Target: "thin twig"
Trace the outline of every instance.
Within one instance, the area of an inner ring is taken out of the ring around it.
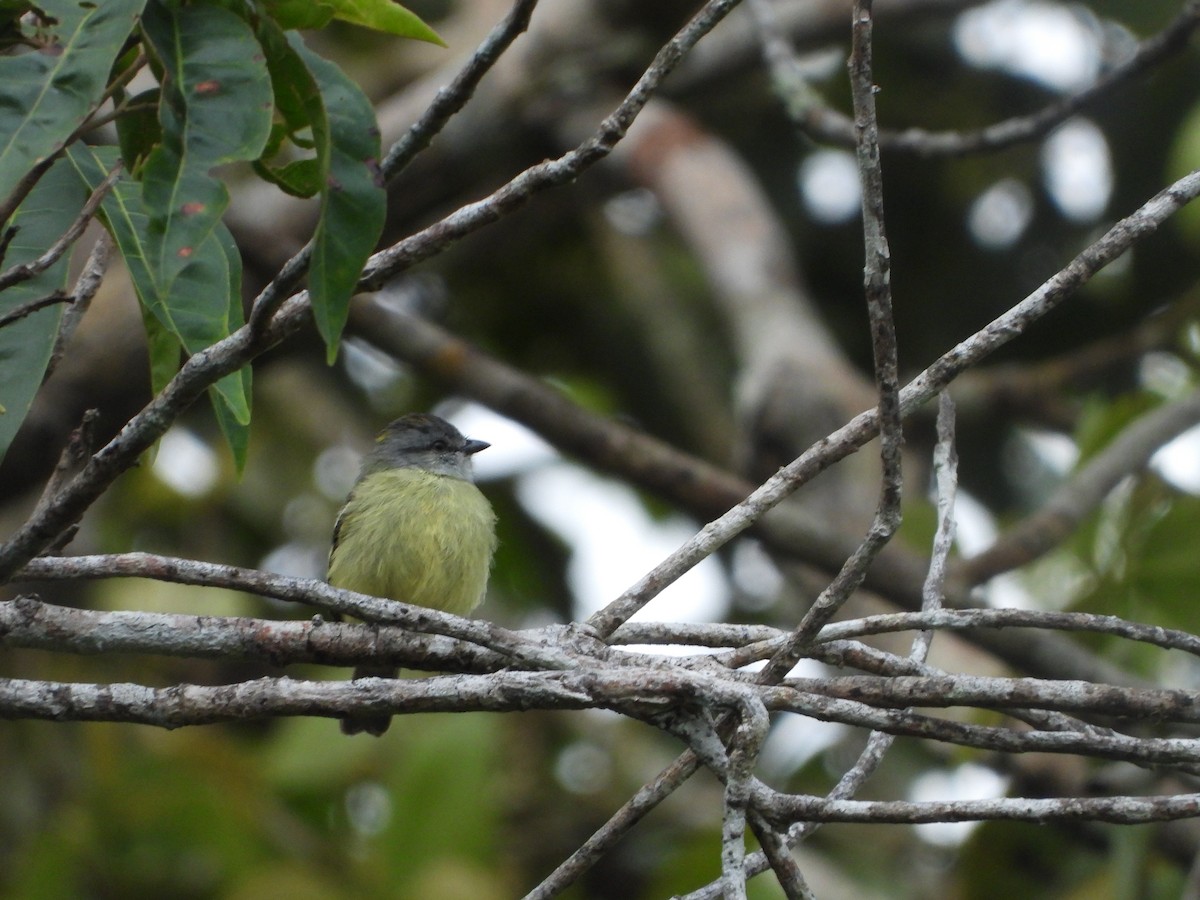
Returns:
[[[1200,314],[1200,286],[1194,285],[1166,308],[1155,311],[1134,327],[1122,333],[1105,336],[1082,346],[1039,361],[1008,362],[975,369],[959,378],[954,388],[954,397],[961,413],[968,417],[992,416],[999,410],[1016,413],[1061,430],[1074,430],[1078,417],[1078,395],[1092,383],[1121,367],[1128,367],[1147,352],[1175,347],[1185,326]]]
[[[738,707],[736,713],[736,725],[730,737],[725,778],[724,812],[722,831],[722,879],[725,897],[729,900],[743,900],[746,896],[746,878],[744,869],[746,817],[754,771],[760,749],[769,729],[769,721],[766,710],[757,699],[748,697]]]
[[[70,146],[91,128],[90,119],[96,110],[134,77],[145,61],[145,56],[140,53],[131,65],[107,87],[97,103],[79,125],[51,152],[41,159],[25,173],[14,188],[0,206],[0,226],[5,225],[36,184]]]
[[[402,627],[335,622],[317,616],[304,620],[275,620],[246,617],[119,611],[106,612],[58,606],[25,596],[0,604],[0,644],[10,648],[26,648],[81,655],[123,653],[281,665],[311,663],[333,666],[351,666],[366,662],[388,661],[405,667],[446,671],[486,672],[516,665],[510,657],[455,638],[416,633]]]
[[[810,642],[864,580],[867,567],[899,527],[902,484],[901,463],[902,441],[897,347],[891,307],[890,276],[890,253],[886,236],[871,58],[871,0],[856,0],[850,70],[858,135],[857,150],[862,187],[866,259],[864,283],[873,339],[876,380],[880,399],[878,411],[882,427],[881,455],[882,469],[880,494],[874,518],[865,540],[827,589],[822,592],[800,624],[759,675],[761,683],[777,682],[794,666]],[[874,730],[858,759],[842,776],[831,795],[852,797],[873,774],[894,742],[894,736]],[[916,636],[911,657],[922,662],[928,647],[928,637]],[[790,843],[801,840],[815,830],[814,823],[806,823],[787,836]]]
[[[787,685],[779,687],[762,686],[763,697],[768,709],[774,712],[788,711],[823,721],[913,738],[918,738],[1003,753],[1045,752],[1124,761],[1148,765],[1186,765],[1193,768],[1200,763],[1200,741],[1180,738],[1140,738],[1113,732],[1098,735],[1094,730],[1066,731],[1039,731],[975,725],[919,714],[903,709],[880,709],[867,704],[814,692],[795,692]],[[1105,689],[1111,687],[1086,683],[1067,683],[1045,701],[1055,707],[1078,709],[1088,705],[1092,715],[1104,715],[1106,710],[1122,708],[1108,695],[1089,703],[1073,699],[1072,688]],[[1188,709],[1195,699],[1180,691],[1173,703],[1181,719],[1196,714]],[[1146,708],[1172,708],[1157,697]]]
[[[89,409],[83,415],[79,426],[71,432],[52,473],[46,483],[31,516],[36,516],[48,505],[67,480],[84,462],[94,449],[96,436],[95,429],[100,415],[97,409]],[[55,543],[60,546],[64,546],[65,542],[61,537]],[[74,532],[69,528],[64,532],[64,536],[69,536]]]
[[[879,676],[947,677],[948,673],[935,667],[851,641],[833,641],[828,643],[815,645],[811,652],[814,659],[834,668],[853,669]],[[1108,737],[1118,734],[1114,729],[1102,727],[1061,712],[1042,709],[1009,709],[1007,715],[1040,731],[1076,732],[1102,737]],[[1200,775],[1200,767],[1190,767],[1185,770]]]
[[[929,570],[924,586],[922,612],[933,612],[941,607],[946,562],[953,544],[954,530],[954,504],[957,491],[957,457],[955,447],[954,406],[947,392],[939,394],[939,409],[937,425],[938,439],[934,454],[937,491],[936,503],[938,520]],[[867,745],[853,765],[845,771],[829,795],[829,799],[839,800],[852,798],[878,769],[895,739],[894,735],[873,730],[868,738]],[[932,630],[917,631],[908,658],[914,663],[925,664],[932,641]],[[806,821],[793,828],[789,834],[789,842],[794,843],[806,839],[820,826],[816,821]]]
[[[507,16],[492,29],[451,83],[440,90],[419,119],[405,135],[395,142],[385,157],[381,167],[385,178],[390,180],[401,172],[416,155],[426,148],[452,117],[465,106],[484,77],[518,36],[526,30],[538,0],[515,0]]]
[[[695,753],[689,750],[680,756],[654,779],[641,787],[626,803],[536,887],[525,896],[524,900],[550,900],[575,882],[614,846],[646,815],[691,777],[699,768],[700,762]]]
[[[745,878],[751,878],[770,867],[787,900],[816,900],[816,896],[809,886],[798,864],[791,854],[791,849],[785,834],[776,828],[755,808],[750,808],[749,816],[762,849],[747,856],[744,865]],[[761,869],[755,865],[761,857]]]
[[[82,234],[84,230],[94,217],[105,196],[120,177],[121,165],[119,162],[92,192],[76,218],[64,233],[39,258],[12,267],[0,275],[0,292],[24,281],[29,280],[47,269],[60,259],[63,255]],[[0,319],[0,328],[9,323],[20,310],[15,310]]]
[[[902,467],[902,423],[899,388],[898,351],[892,313],[890,255],[885,226],[882,181],[872,65],[872,33],[871,0],[856,0],[853,13],[852,50],[849,65],[857,131],[858,164],[862,185],[865,255],[864,288],[871,328],[876,383],[879,396],[877,417],[881,425],[881,480],[878,504],[866,537],[827,588],[821,592],[785,646],[772,659],[759,677],[765,683],[779,680],[797,663],[804,649],[864,581],[866,569],[893,536],[901,521]]]
[[[957,493],[957,452],[955,442],[955,406],[948,392],[943,391],[939,396],[939,407],[937,421],[937,442],[934,452],[934,469],[936,481],[936,504],[937,522],[928,574],[923,587],[922,613],[933,612],[943,607],[947,564],[956,534],[955,504]],[[926,661],[932,641],[932,630],[921,630],[915,637],[910,657],[921,662]]]
[[[46,379],[54,372],[62,358],[67,346],[101,286],[109,264],[114,243],[110,233],[102,230],[92,248],[74,287],[70,304],[64,312],[46,370]]]
[[[938,676],[888,676],[858,675],[823,678],[788,679],[786,686],[811,693],[852,700],[880,708],[907,709],[911,707],[945,708],[962,706],[989,709],[1043,709],[1075,714],[1102,715],[1122,718],[1195,724],[1200,721],[1200,709],[1196,706],[1194,690],[1160,688],[1130,688],[1081,682],[1050,681],[1025,678],[1001,678],[955,674]]]
[[[1191,0],[1163,30],[1142,42],[1128,60],[1101,76],[1089,87],[1049,104],[1033,114],[1012,117],[976,130],[935,132],[919,128],[885,130],[880,133],[880,145],[884,151],[910,153],[926,158],[964,155],[996,151],[1040,138],[1078,112],[1096,103],[1121,85],[1152,69],[1174,54],[1186,49],[1190,38],[1200,25],[1200,3]],[[790,58],[779,51],[780,40],[764,45],[776,84],[797,126],[814,140],[849,147],[855,145],[855,124],[843,114],[822,104],[808,85],[795,77],[794,53]]]
[[[1044,555],[1069,537],[1086,516],[1095,510],[1109,493],[1125,478],[1144,469],[1157,451],[1179,435],[1200,423],[1200,390],[1182,399],[1156,408],[1125,428],[1102,450],[1090,459],[1052,494],[1050,498],[1032,514],[1012,527],[989,548],[962,563],[955,574],[971,585],[980,584],[999,574],[1022,566]]]
[[[43,309],[71,301],[71,296],[61,291],[56,291],[48,295],[27,302],[12,310],[0,317],[0,328],[13,324]]]
[[[915,629],[955,630],[1020,628],[1106,634],[1156,646],[1166,650],[1178,650],[1200,657],[1200,637],[1188,632],[1133,622],[1115,616],[1076,612],[1061,612],[1004,608],[1000,609],[946,609],[920,613],[893,613],[830,624],[820,633],[822,642]]]
[[[137,56],[125,70],[107,86],[100,103],[76,130],[76,137],[81,136],[102,126],[128,113],[145,109],[156,109],[158,104],[150,101],[134,102],[134,98],[128,97],[120,103],[114,103],[113,108],[106,113],[100,114],[99,109],[104,103],[115,97],[117,93],[129,84],[147,62],[147,57],[144,50],[139,50]]]

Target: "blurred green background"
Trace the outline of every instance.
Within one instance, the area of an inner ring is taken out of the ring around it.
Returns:
[[[6,722],[0,736],[0,896],[19,898],[507,898],[527,892],[681,749],[646,726],[602,713],[408,716],[380,740],[344,738],[333,720],[283,720],[165,732],[142,726]],[[585,483],[610,495],[608,519],[543,477],[568,465],[412,370],[353,340],[331,368],[313,332],[264,355],[255,367],[255,419],[246,472],[238,479],[207,408],[195,407],[148,462],[124,475],[89,513],[68,553],[147,551],[320,577],[332,524],[363,448],[380,425],[409,410],[437,409],[495,447],[479,458],[484,489],[499,512],[501,547],[483,616],[514,628],[574,619],[599,597],[579,559],[630,557],[630,535],[653,533],[678,543],[695,524],[655,498],[597,478]],[[606,164],[444,253],[389,287],[393,300],[430,317],[514,367],[558,384],[587,409],[621,418],[710,461],[730,467],[739,435],[734,397],[741,362],[700,263],[658,204],[620,165]],[[902,366],[911,374],[1034,289],[1111,223],[1200,162],[1200,59],[1194,46],[1086,109],[1078,145],[1053,151],[1050,138],[963,160],[885,153],[884,166]],[[959,438],[964,486],[994,526],[1027,513],[1060,476],[1041,441],[1087,455],[1142,410],[1190,390],[1196,380],[1200,216],[1193,207],[1002,354],[1016,368],[1050,365],[1102,340],[1125,341],[1135,327],[1169,307],[1182,314],[1157,346],[1117,353],[1109,364],[1036,394],[964,404]],[[1181,7],[1165,0],[999,4],[998,19],[967,20],[979,3],[880,3],[875,66],[883,125],[966,129],[1033,111],[1102,72],[1112,54],[1163,26]],[[821,897],[1177,897],[1186,869],[1191,838],[1158,828],[985,826],[940,835],[901,827],[827,826],[799,853]],[[494,188],[526,166],[566,150],[561,121],[612,102],[696,4],[609,2],[540,9],[534,23],[591,9],[594,29],[563,34],[534,26],[547,56],[502,108],[473,111],[467,136],[449,135],[394,185],[387,240],[402,236]],[[857,215],[820,213],[820,188],[838,188],[834,173],[806,183],[806,160],[840,164],[789,123],[751,44],[679,73],[666,95],[701,130],[734,150],[766,192],[818,310],[842,353],[865,374],[870,352],[861,295],[861,240]],[[1148,472],[1021,582],[1046,602],[1193,629],[1198,486]],[[111,277],[0,470],[0,515],[8,532],[25,519],[70,427],[95,406],[109,435],[148,399],[143,334],[127,283]],[[702,774],[650,816],[568,896],[657,899],[697,888],[719,874],[720,787]],[[476,40],[505,3],[411,3],[445,35],[452,50],[408,46],[343,25],[310,37],[384,108]],[[1090,766],[1062,758],[1018,768],[977,754],[900,741],[864,797],[903,798],[930,784],[947,792],[1088,782]],[[5,648],[0,675],[54,681],[221,684],[281,672],[253,666],[145,657],[76,657]],[[44,601],[93,608],[303,618],[313,611],[230,593],[125,580],[35,586]],[[794,600],[775,602],[777,577],[753,550],[742,547],[678,595],[681,609],[736,621],[794,622]],[[864,735],[804,722],[778,730],[764,764],[764,778],[801,792],[827,792],[861,747]],[[284,218],[239,171],[231,171],[231,224],[246,256],[248,298],[304,239],[303,216]],[[781,5],[830,105],[847,109],[844,60],[848,3]],[[1023,10],[1048,43],[1051,61],[1085,45],[1095,57],[1066,82],[1011,53],[990,64],[969,56],[971,28],[1000,35]],[[1123,656],[1122,664],[1192,685],[1192,667]],[[597,539],[586,548],[530,497],[540,489],[558,509]],[[928,532],[922,485],[914,478],[908,539],[918,548]],[[930,423],[918,421],[907,438],[914,456],[928,456]],[[1000,184],[998,224],[989,232],[981,199]],[[1082,202],[1053,181],[1065,172],[1083,177]],[[294,666],[292,678],[344,678],[344,672]],[[663,350],[673,338],[686,342],[688,367]],[[752,897],[782,896],[766,878],[753,882]],[[1077,152],[1055,170],[1050,153]]]

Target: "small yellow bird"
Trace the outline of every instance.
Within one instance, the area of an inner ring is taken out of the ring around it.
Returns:
[[[375,447],[363,460],[361,471],[335,523],[326,579],[333,586],[463,615],[470,613],[483,601],[496,543],[494,509],[473,481],[472,455],[491,445],[464,437],[458,429],[440,417],[426,414],[411,414],[391,422],[378,436]],[[384,734],[390,723],[390,716],[346,716],[340,725],[344,733]],[[354,677],[395,677],[399,669],[388,666],[356,667]]]

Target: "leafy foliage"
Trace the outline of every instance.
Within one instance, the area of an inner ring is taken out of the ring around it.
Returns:
[[[62,149],[101,102],[107,87],[111,69],[146,0],[117,0],[101,3],[84,3],[77,0],[49,0],[38,5],[45,15],[42,26],[31,38],[48,50],[0,58],[0,133],[6,137],[0,152],[0,197],[9,197],[28,174]]]
[[[26,414],[41,383],[51,355],[62,314],[62,302],[52,304],[0,329],[0,424],[0,451],[9,445]],[[79,213],[87,196],[65,160],[54,164],[40,180],[17,210],[9,225],[16,230],[4,260],[11,265],[27,263],[37,258],[58,239]],[[10,314],[38,301],[66,291],[69,260],[64,256],[43,272],[0,293],[0,314]]]
[[[8,136],[0,153],[0,195],[21,206],[7,223],[26,232],[12,247],[8,263],[23,262],[39,255],[63,232],[83,203],[54,205],[54,216],[30,227],[31,212],[44,206],[49,186],[21,200],[46,163],[67,156],[43,182],[63,188],[64,172],[76,171],[78,182],[60,194],[63,200],[96,189],[114,167],[125,169],[103,202],[103,218],[128,266],[146,315],[153,388],[159,391],[178,369],[180,354],[196,355],[242,326],[242,262],[238,248],[220,219],[228,204],[228,189],[215,173],[238,163],[253,163],[257,172],[296,194],[321,197],[309,283],[320,331],[334,359],[357,278],[382,229],[385,196],[378,176],[379,140],[373,109],[356,85],[286,30],[320,26],[334,17],[402,37],[441,42],[413,13],[391,2],[245,3],[116,0],[102,4],[55,0],[40,5],[26,39],[54,51],[0,57],[0,132]],[[0,429],[0,456],[20,425],[53,343],[59,316],[51,310],[32,316],[0,337],[28,361],[3,397],[10,412]],[[216,415],[239,467],[244,466],[250,416],[250,374],[247,368],[224,377],[211,391]],[[117,99],[119,149],[85,144],[79,137],[109,95]],[[65,261],[4,295],[5,307],[13,310],[64,278]],[[121,76],[126,66],[136,66],[138,48],[147,57],[160,87],[126,97]],[[311,156],[276,168],[269,163],[291,142]],[[12,6],[11,28],[29,6]]]

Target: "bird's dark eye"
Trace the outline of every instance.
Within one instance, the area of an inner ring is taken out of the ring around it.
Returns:
[[[432,447],[435,451],[443,452],[450,448],[447,441],[443,439],[438,439],[433,442]]]

